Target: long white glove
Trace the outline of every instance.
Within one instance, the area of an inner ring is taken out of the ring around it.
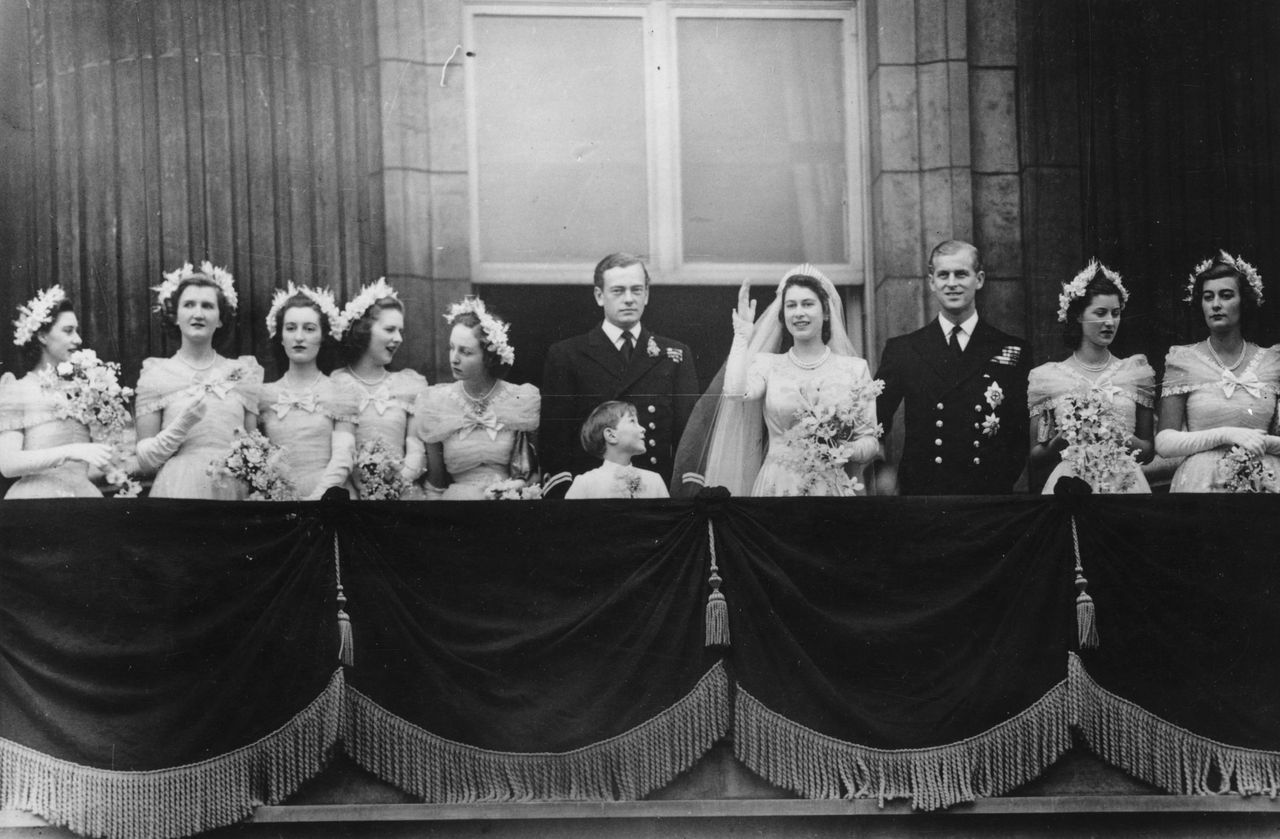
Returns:
[[[207,410],[207,406],[202,399],[186,407],[175,422],[152,437],[138,441],[136,449],[139,465],[144,471],[154,472],[177,452],[194,426],[202,419]]]
[[[407,438],[406,442],[405,465],[402,471],[402,476],[407,483],[414,484],[426,470],[426,453],[425,444],[416,434]]]
[[[355,438],[353,432],[334,430],[331,436],[331,457],[315,488],[307,500],[319,500],[327,489],[346,484],[354,464]]]
[[[112,450],[110,446],[94,443],[75,443],[45,449],[4,451],[0,453],[0,473],[9,478],[17,478],[40,473],[61,466],[70,460],[81,461],[100,470],[105,468],[111,460]]]
[[[1265,435],[1255,430],[1230,427],[1225,427],[1198,431],[1182,431],[1171,429],[1165,429],[1158,432],[1155,439],[1156,452],[1166,458],[1190,455],[1227,445],[1243,445],[1247,447],[1255,439],[1259,445],[1265,444]]]

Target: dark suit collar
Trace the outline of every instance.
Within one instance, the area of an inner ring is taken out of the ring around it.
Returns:
[[[630,363],[624,365],[622,355],[603,329],[603,325],[599,325],[588,334],[587,339],[586,355],[603,368],[615,380],[616,384],[611,398],[615,398],[625,393],[630,386],[643,376],[661,360],[663,354],[650,355],[648,345],[652,342],[657,347],[656,337],[642,326],[640,336],[633,351]]]
[[[927,368],[941,386],[948,389],[955,386],[977,374],[999,349],[993,346],[1005,341],[1005,336],[980,317],[974,328],[964,352],[957,358],[949,346],[935,318],[916,332],[917,340],[912,343]]]
[[[619,385],[619,392],[624,392],[658,363],[662,357],[661,351],[655,355],[650,355],[650,345],[657,347],[656,337],[650,332],[642,328],[640,336],[633,351],[630,363]]]

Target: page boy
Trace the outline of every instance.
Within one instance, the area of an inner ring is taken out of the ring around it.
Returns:
[[[608,401],[595,408],[584,423],[580,432],[580,441],[584,451],[604,461],[600,467],[576,476],[565,496],[566,499],[644,498],[668,498],[669,494],[665,482],[658,473],[632,466],[631,458],[646,451],[645,431],[639,422],[635,406],[624,401]]]

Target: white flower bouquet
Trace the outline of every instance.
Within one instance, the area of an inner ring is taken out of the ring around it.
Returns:
[[[281,465],[284,449],[273,443],[258,431],[246,431],[237,427],[234,439],[226,454],[212,464],[207,472],[222,479],[230,478],[242,481],[251,489],[249,500],[287,501],[297,499],[296,488],[284,474]]]
[[[845,474],[844,467],[849,463],[859,431],[870,427],[876,397],[883,391],[884,381],[875,380],[849,389],[844,383],[823,390],[821,384],[801,388],[802,407],[795,413],[795,423],[783,434],[781,462],[801,476],[798,494],[804,496],[815,494],[819,487],[828,485],[830,476],[836,475],[839,486],[835,488],[846,494],[862,491],[863,487],[860,481]],[[883,427],[876,423],[873,434],[878,438],[883,432]]]
[[[530,485],[525,480],[513,478],[496,481],[485,488],[483,495],[484,500],[538,500],[542,498],[541,488],[536,485]]]
[[[1218,460],[1215,471],[1216,483],[1220,484],[1226,492],[1239,493],[1280,493],[1280,485],[1273,470],[1267,467],[1260,456],[1249,454],[1239,446],[1232,446],[1230,450]]]
[[[1067,444],[1062,453],[1063,462],[1070,465],[1075,475],[1090,484],[1095,493],[1123,493],[1134,485],[1138,468],[1134,453],[1128,444],[1128,434],[1109,400],[1101,393],[1093,391],[1085,395],[1076,394],[1065,397],[1056,414],[1060,432]]]
[[[354,463],[354,474],[361,491],[361,497],[366,500],[397,500],[409,489],[409,483],[403,478],[404,460],[393,453],[380,438],[373,438],[362,443],[356,453]]]
[[[45,373],[45,384],[61,393],[65,399],[59,401],[56,411],[59,418],[75,420],[89,427],[96,437],[106,439],[121,432],[130,420],[125,401],[132,396],[132,390],[119,384],[120,364],[100,360],[92,349],[83,349],[71,353],[67,361],[61,362]]]

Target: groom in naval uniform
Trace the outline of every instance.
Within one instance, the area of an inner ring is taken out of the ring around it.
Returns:
[[[600,466],[598,460],[583,450],[579,442],[580,427],[592,410],[604,401],[619,400],[634,403],[640,423],[646,431],[646,452],[633,458],[633,465],[659,473],[669,485],[676,446],[700,393],[692,353],[686,344],[654,334],[640,325],[648,298],[650,277],[640,257],[617,252],[604,258],[594,270],[594,297],[603,314],[603,322],[589,332],[555,343],[546,355],[542,385],[542,410],[539,435],[545,492],[555,497],[562,496],[573,476]]]
[[[910,495],[1008,494],[1022,473],[1028,452],[1027,382],[1030,358],[1026,342],[1000,331],[977,316],[975,296],[985,281],[977,248],[965,241],[944,241],[930,255],[928,283],[940,306],[939,317],[914,332],[887,341],[876,377],[886,383],[876,409],[887,430],[900,403],[905,403],[905,436],[897,477],[897,492]]]

